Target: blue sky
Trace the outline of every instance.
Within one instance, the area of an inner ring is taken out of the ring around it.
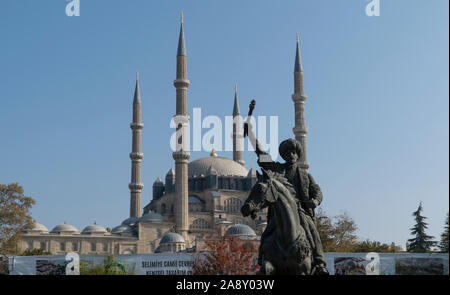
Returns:
[[[185,33],[188,56],[188,77],[191,82],[188,92],[188,109],[201,106],[203,115],[228,116],[232,113],[234,86],[237,82],[242,112],[246,112],[248,103],[254,97],[257,101],[256,115],[279,116],[279,140],[293,136],[294,113],[292,99],[296,32],[300,33],[302,59],[305,79],[308,160],[311,165],[310,171],[324,191],[323,209],[333,216],[347,210],[359,226],[357,236],[404,245],[414,220],[411,215],[421,200],[429,223],[429,235],[440,236],[449,206],[449,83],[448,1],[381,0],[381,17],[366,17],[365,12],[366,0],[331,1],[136,1],[81,0],[81,17],[67,17],[65,12],[66,1],[5,0],[0,2],[0,183],[18,182],[37,202],[32,211],[33,218],[51,228],[65,221],[81,229],[94,222],[113,228],[129,215],[129,194],[130,168],[132,100],[136,71],[140,72],[143,121],[143,206],[151,200],[151,186],[156,177],[163,177],[173,164],[169,142],[173,130],[168,127],[175,110],[175,68],[180,12],[184,12]],[[256,158],[253,152],[244,152],[245,167],[256,166]],[[192,152],[191,159],[206,156],[207,152]],[[232,157],[230,152],[219,152],[219,156]]]

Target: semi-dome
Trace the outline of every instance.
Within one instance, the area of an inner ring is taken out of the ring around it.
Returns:
[[[126,219],[122,222],[122,225],[126,225],[131,226],[135,224],[139,221],[139,218],[134,217],[130,217]]]
[[[143,215],[139,220],[139,221],[154,222],[160,222],[164,221],[164,217],[160,214],[152,211],[149,211],[149,212]]]
[[[90,225],[84,228],[82,232],[83,234],[100,233],[106,233],[107,231],[104,227],[96,224],[92,224],[94,225]]]
[[[256,234],[254,230],[249,226],[244,224],[235,224],[237,225],[233,225],[228,228],[225,234],[227,236],[256,236]]]
[[[191,204],[201,204],[206,203],[198,197],[194,195],[189,195],[188,198],[188,203]]]
[[[160,242],[160,244],[173,243],[185,243],[185,240],[180,234],[172,232],[168,232],[170,233],[166,233],[162,238]]]
[[[78,233],[78,232],[77,228],[72,225],[64,223],[65,224],[61,224],[54,227],[51,232],[54,233],[67,232],[74,233]]]
[[[119,225],[111,230],[111,233],[114,234],[130,233],[131,235],[133,232],[133,231],[131,227],[127,225]]]
[[[193,161],[188,164],[188,173],[189,177],[204,175],[210,175],[212,169],[219,176],[227,176],[225,175],[234,176],[238,176],[247,177],[248,171],[244,166],[233,160],[227,158],[211,156],[198,159]]]

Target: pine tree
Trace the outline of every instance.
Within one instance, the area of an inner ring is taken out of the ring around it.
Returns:
[[[415,218],[416,224],[411,230],[411,235],[415,236],[414,238],[408,239],[409,244],[407,251],[410,252],[421,253],[428,252],[432,246],[433,246],[437,243],[431,240],[435,237],[426,235],[425,231],[429,225],[425,221],[426,217],[421,215],[422,209],[422,205],[420,202],[418,209],[412,214]]]
[[[445,224],[444,231],[441,235],[441,240],[439,246],[440,250],[445,253],[449,253],[449,213],[447,213],[447,216]]]

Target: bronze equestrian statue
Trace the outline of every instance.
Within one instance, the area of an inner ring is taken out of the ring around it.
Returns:
[[[282,142],[279,147],[279,153],[286,163],[273,162],[269,154],[262,150],[260,144],[253,133],[249,119],[256,104],[252,100],[247,120],[244,125],[244,136],[248,135],[258,157],[258,165],[262,168],[263,176],[258,176],[258,183],[253,187],[249,196],[241,209],[242,215],[254,217],[256,212],[264,207],[268,207],[268,224],[261,238],[258,261],[261,267],[260,272],[264,274],[307,274],[328,275],[321,240],[315,224],[315,217],[314,210],[322,201],[322,193],[320,188],[309,173],[305,170],[300,168],[297,164],[301,151],[301,143],[293,139],[288,139]],[[295,218],[285,212],[289,209],[282,209],[283,205],[297,213]],[[285,259],[294,255],[292,251],[297,251],[295,260]],[[286,203],[290,196],[294,200],[295,206],[290,202]],[[292,261],[296,261],[297,267],[292,267]],[[301,238],[304,234],[306,239]]]

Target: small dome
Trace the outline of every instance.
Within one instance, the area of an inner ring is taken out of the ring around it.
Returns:
[[[83,234],[96,233],[106,233],[107,231],[104,227],[96,224],[92,224],[94,225],[90,225],[84,228],[82,232]]]
[[[126,225],[120,225],[112,229],[111,233],[113,234],[130,233],[130,234],[134,232],[133,231],[130,226]]]
[[[139,221],[154,222],[160,222],[164,221],[164,217],[160,214],[152,211],[149,211],[149,212],[143,215],[139,220]]]
[[[233,225],[228,228],[225,234],[225,236],[256,236],[256,234],[254,230],[249,226],[244,224],[235,224],[237,225]]]
[[[35,232],[48,233],[49,231],[47,227],[40,223],[34,222],[31,228],[26,228],[24,229],[28,231]]]
[[[171,170],[170,168],[166,175],[166,177],[169,176],[175,176],[175,172],[174,169],[171,168]]]
[[[135,224],[139,221],[139,219],[135,217],[130,217],[126,219],[122,222],[121,226],[122,225],[126,225],[131,226]]]
[[[180,234],[172,232],[168,232],[170,233],[165,234],[162,238],[160,242],[160,244],[173,243],[185,243],[185,240]]]
[[[74,225],[67,224],[63,223],[65,224],[62,224],[55,226],[51,232],[53,233],[66,232],[78,233],[79,232],[76,227],[72,226]]]

